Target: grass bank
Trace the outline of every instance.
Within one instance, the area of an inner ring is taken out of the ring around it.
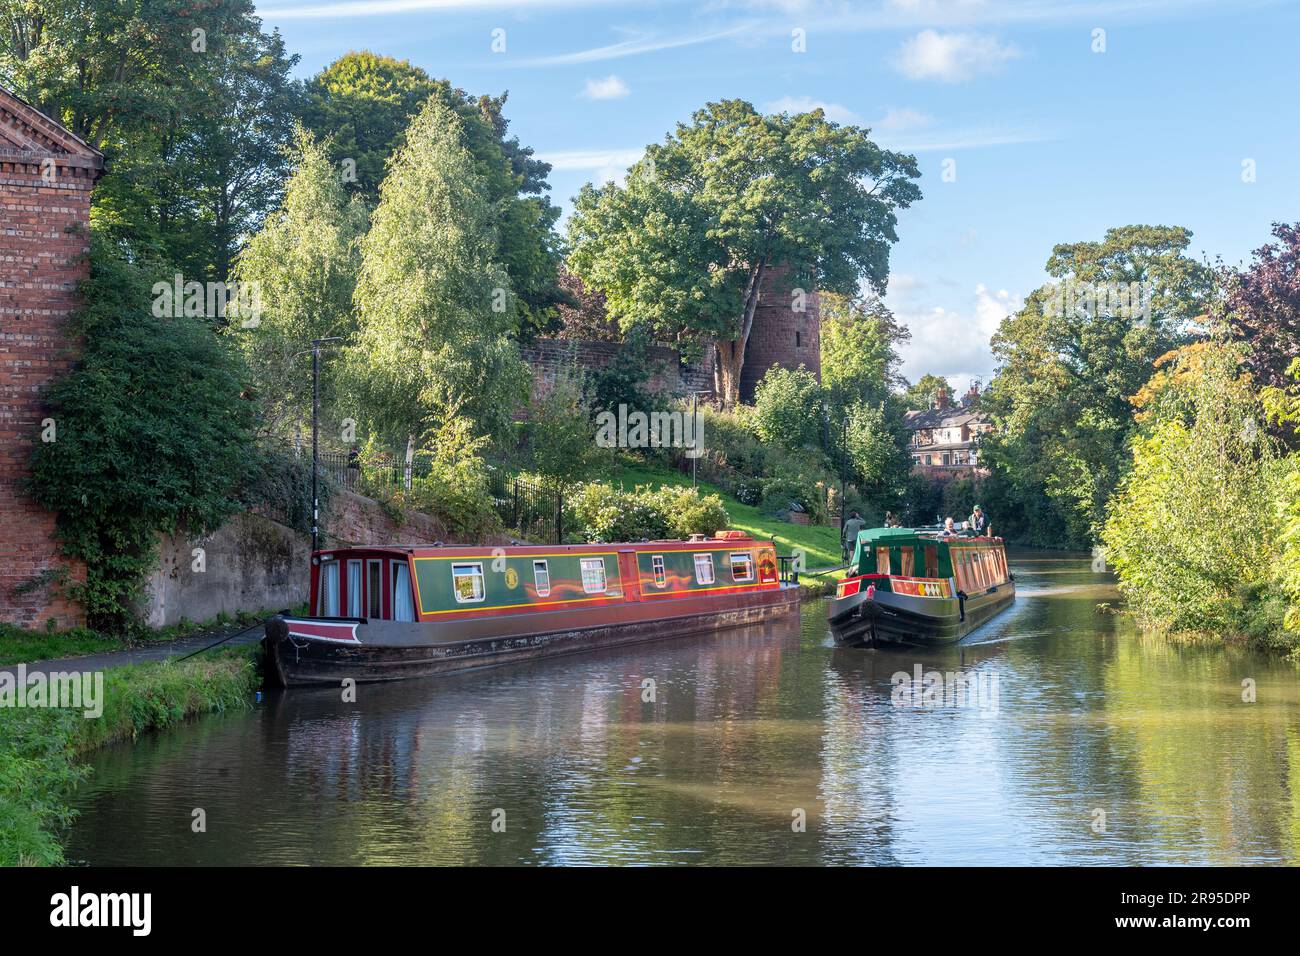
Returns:
[[[830,568],[842,564],[838,529],[834,527],[792,524],[763,513],[759,508],[744,504],[709,482],[699,481],[698,486],[703,494],[716,494],[721,498],[728,513],[732,528],[747,532],[755,538],[774,541],[780,554],[790,554],[799,549],[805,554],[805,568]],[[674,470],[654,467],[638,460],[621,459],[611,469],[606,480],[630,490],[638,485],[659,486],[691,486],[690,476]],[[843,572],[833,572],[821,576],[801,575],[801,582],[810,592],[821,593],[833,587],[834,581],[843,576]]]
[[[194,635],[207,633],[216,638],[227,632],[234,632],[262,621],[271,612],[263,611],[220,615],[206,622],[182,621],[164,628],[154,629],[141,626],[125,634],[106,634],[85,627],[62,630],[27,630],[0,623],[0,667],[26,662],[77,657],[162,644]]]
[[[82,710],[0,707],[0,865],[58,865],[65,862],[59,836],[73,820],[69,799],[88,771],[79,758],[98,747],[176,725],[197,714],[245,706],[261,681],[254,653],[244,649],[212,653],[180,663],[159,662],[104,671],[102,715],[95,718],[84,717]]]

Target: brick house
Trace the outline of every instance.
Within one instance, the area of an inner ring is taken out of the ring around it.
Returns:
[[[0,87],[0,311],[0,622],[37,627],[52,619],[61,628],[84,623],[80,608],[58,595],[57,583],[81,580],[85,571],[61,560],[54,535],[55,518],[26,497],[22,488],[34,441],[38,440],[46,414],[39,399],[44,386],[72,366],[77,346],[67,331],[68,317],[78,309],[77,286],[88,275],[90,193],[105,163],[99,152],[24,101]]]
[[[944,389],[937,393],[934,407],[923,411],[908,411],[903,421],[910,434],[908,448],[914,471],[935,478],[942,479],[988,475],[987,470],[979,466],[979,438],[994,427],[977,408],[979,393],[978,386],[974,384],[958,405],[953,405],[948,391]]]

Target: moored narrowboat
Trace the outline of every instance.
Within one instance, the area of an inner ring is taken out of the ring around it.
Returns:
[[[309,617],[276,616],[267,623],[265,643],[268,679],[281,686],[334,684],[342,680],[377,681],[431,675],[567,653],[698,634],[757,623],[798,611],[800,590],[797,583],[783,580],[773,542],[756,541],[740,532],[722,532],[714,538],[627,544],[491,547],[364,547],[324,550],[313,555]]]
[[[1010,606],[1015,600],[1015,579],[1008,569],[1003,539],[984,536],[945,535],[941,532],[898,528],[875,528],[859,533],[848,575],[839,584],[827,612],[833,637],[842,645],[861,646],[884,644],[938,645],[954,643]]]

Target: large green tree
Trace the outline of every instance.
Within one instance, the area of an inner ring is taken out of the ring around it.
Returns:
[[[337,337],[349,342],[356,330],[352,301],[361,260],[360,245],[368,224],[368,214],[360,197],[349,196],[324,147],[309,132],[300,130],[295,146],[294,168],[280,209],[268,216],[263,229],[253,236],[237,260],[234,275],[239,283],[256,284],[262,311],[258,321],[232,329],[248,362],[265,429],[285,432],[309,417],[311,385],[306,351],[313,339]],[[327,360],[322,371],[322,407],[333,409],[335,362]]]
[[[285,165],[281,148],[290,141],[292,119],[300,107],[300,88],[289,76],[297,57],[287,55],[278,33],[265,34],[249,0],[219,0],[199,5],[181,0],[0,0],[0,81],[107,155],[107,171],[95,190],[92,214],[103,235],[129,247],[136,258],[162,260],[161,268],[180,268],[188,279],[224,279],[242,239],[276,203]]]
[[[738,402],[740,378],[760,292],[771,269],[785,268],[792,304],[801,288],[855,294],[863,281],[882,293],[888,276],[888,253],[896,238],[896,212],[920,198],[915,158],[881,149],[869,138],[867,129],[827,121],[822,111],[764,116],[743,100],[727,100],[706,105],[662,143],[649,146],[624,183],[582,188],[568,227],[573,250],[568,264],[587,286],[604,294],[608,311],[626,331],[641,324],[658,339],[697,345],[713,339],[718,346],[716,391],[728,406]]]
[[[899,346],[910,338],[910,331],[897,321],[891,312],[878,297],[859,299],[828,292],[820,295],[820,342],[821,380],[833,405],[846,406],[854,401],[876,404],[883,402],[903,381],[899,373]]]
[[[459,119],[461,135],[489,201],[495,206],[498,244],[493,256],[508,272],[514,294],[511,311],[516,333],[524,337],[559,327],[557,304],[569,300],[558,284],[559,253],[554,227],[560,212],[546,197],[550,165],[533,157],[533,150],[509,135],[504,110],[508,96],[472,96],[408,62],[364,51],[348,53],[324,69],[309,83],[306,123],[323,142],[328,138],[331,158],[371,205],[378,201],[387,163],[405,141],[407,125],[431,97],[437,100]]]
[[[1045,543],[1083,545],[1095,540],[1104,519],[1105,504],[1127,467],[1126,444],[1134,428],[1130,398],[1148,381],[1155,359],[1184,341],[1195,318],[1206,309],[1213,279],[1209,268],[1186,255],[1192,233],[1180,227],[1133,225],[1108,230],[1102,240],[1056,245],[1045,269],[1055,281],[1032,292],[1021,309],[1003,320],[992,342],[999,369],[983,401],[998,428],[985,439],[982,458],[1010,480],[1033,527],[1020,529],[1021,535]]]
[[[461,119],[437,98],[430,98],[412,123],[385,179],[369,231],[362,243],[362,264],[355,295],[359,332],[345,356],[346,389],[357,419],[390,443],[418,442],[452,416],[467,416],[482,433],[505,432],[515,410],[526,397],[526,372],[510,337],[512,293],[508,274],[497,260],[496,210],[465,141]]]

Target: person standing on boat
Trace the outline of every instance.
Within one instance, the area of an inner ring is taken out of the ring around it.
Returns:
[[[987,529],[987,517],[982,510],[980,505],[976,504],[968,520],[970,529],[977,535],[983,535]]]
[[[844,523],[842,531],[842,559],[847,562],[855,546],[858,535],[865,527],[865,523],[861,518],[859,513],[855,510],[851,514],[848,520]]]

